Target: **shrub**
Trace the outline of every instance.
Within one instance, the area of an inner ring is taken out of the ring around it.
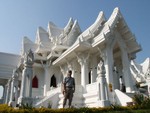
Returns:
[[[144,94],[135,94],[133,98],[132,98],[135,105],[134,107],[137,108],[145,109],[149,109],[150,103],[150,98],[147,96],[142,95]]]
[[[10,107],[5,104],[1,105],[0,106],[0,113],[150,113],[150,109],[144,109],[136,110],[132,110],[127,107],[115,106],[111,107],[99,108],[101,107],[97,108],[90,108],[86,107],[82,108],[75,108],[61,109],[57,109],[41,108],[25,108],[15,109]]]

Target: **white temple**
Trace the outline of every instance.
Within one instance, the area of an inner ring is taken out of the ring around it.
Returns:
[[[50,103],[53,108],[62,108],[63,96],[61,92],[61,84],[63,79],[66,75],[67,70],[72,70],[72,75],[76,81],[76,90],[74,96],[72,105],[76,107],[103,107],[108,106],[111,104],[116,104],[120,105],[125,106],[132,101],[132,97],[136,92],[140,92],[148,95],[148,91],[150,92],[147,87],[150,86],[150,60],[148,57],[142,64],[138,64],[134,61],[137,52],[141,51],[141,46],[137,42],[135,37],[129,28],[123,16],[117,7],[115,8],[109,19],[106,19],[103,12],[101,11],[98,16],[94,23],[82,33],[77,20],[70,19],[66,26],[62,28],[57,27],[54,23],[50,22],[49,21],[47,30],[41,27],[38,28],[36,36],[35,42],[32,42],[28,37],[24,37],[20,55],[13,55],[4,53],[0,53],[0,85],[4,86],[3,98],[1,99],[1,103],[7,103],[12,106],[16,106],[16,104],[29,104],[35,107],[39,107],[41,106],[48,107]],[[120,90],[120,76],[122,76],[122,82],[124,85],[124,90]]]

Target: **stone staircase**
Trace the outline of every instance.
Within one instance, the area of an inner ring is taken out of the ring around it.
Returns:
[[[83,101],[82,90],[82,86],[78,85],[76,86],[76,90],[74,94],[72,102],[72,106],[77,108],[82,107],[83,107]],[[60,93],[59,96],[58,108],[63,108],[63,98],[64,98],[62,93]],[[68,108],[68,101],[67,99],[66,108]]]
[[[96,107],[97,106],[98,96],[98,87],[97,82],[94,83],[86,85],[86,93],[83,94],[83,102],[85,107]]]
[[[72,104],[72,106],[78,108],[83,106],[83,99],[82,95],[80,95],[76,93],[75,93],[73,97]],[[63,94],[59,94],[59,97],[58,108],[63,108],[63,97],[64,99]],[[68,99],[65,107],[68,108]]]
[[[83,99],[84,105],[86,107],[96,107],[97,106],[98,96],[98,92],[97,91],[93,91],[95,92],[87,93],[83,94],[84,101]]]

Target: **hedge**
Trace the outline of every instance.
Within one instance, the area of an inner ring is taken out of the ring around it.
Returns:
[[[142,109],[138,110],[137,108],[133,107],[126,107],[114,106],[106,108],[74,108],[62,109],[58,109],[42,108],[28,108],[30,109],[24,108],[26,109],[22,108],[18,109],[12,108],[8,106],[5,104],[1,104],[0,107],[0,113],[150,113],[150,108],[148,109]]]

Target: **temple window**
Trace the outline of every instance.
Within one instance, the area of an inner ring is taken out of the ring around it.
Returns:
[[[38,88],[38,77],[37,79],[36,74],[32,80],[32,88]]]

